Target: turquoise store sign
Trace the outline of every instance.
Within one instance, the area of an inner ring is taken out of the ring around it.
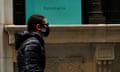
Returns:
[[[65,25],[76,24],[82,24],[82,13],[81,0],[26,0],[26,23],[30,15],[31,16],[33,14],[40,14],[46,16],[46,17],[48,20],[50,24],[57,25],[62,25],[67,24]]]

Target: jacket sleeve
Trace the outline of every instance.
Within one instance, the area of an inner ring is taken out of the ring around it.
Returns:
[[[25,72],[41,72],[42,70],[39,65],[40,57],[41,49],[39,45],[35,44],[31,44],[26,46],[24,51],[25,57]]]

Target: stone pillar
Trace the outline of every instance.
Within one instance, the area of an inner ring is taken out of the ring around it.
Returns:
[[[92,0],[88,3],[89,5],[88,4],[89,8],[88,6],[89,10],[89,24],[104,24],[105,22],[105,16],[103,14],[102,7],[101,0]]]
[[[3,31],[4,17],[4,0],[0,0],[0,72],[5,72],[4,69],[4,58],[3,60],[4,56],[4,52],[3,45],[3,39],[2,41],[3,37]]]
[[[5,11],[5,15],[4,16],[5,20],[5,24],[13,24],[13,0],[3,0],[5,5],[4,4]]]
[[[0,0],[0,72],[13,72],[13,68],[12,55],[11,56],[12,52],[10,51],[12,51],[9,47],[8,40],[8,36],[7,32],[4,31],[4,25],[7,24],[13,24],[13,19],[12,21],[13,17],[13,11],[12,13],[13,9],[13,3],[12,5],[13,0]]]

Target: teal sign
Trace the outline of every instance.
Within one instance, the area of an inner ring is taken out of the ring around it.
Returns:
[[[81,0],[26,0],[26,23],[30,15],[31,16],[33,14],[40,14],[46,16],[46,17],[48,20],[50,24],[56,25],[60,25],[67,24],[65,25],[76,24],[82,24],[82,13]]]

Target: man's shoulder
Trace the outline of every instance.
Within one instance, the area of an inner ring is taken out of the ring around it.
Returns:
[[[32,37],[28,38],[27,40],[25,40],[24,44],[26,45],[35,44],[40,45],[40,41],[38,39],[34,37]]]

